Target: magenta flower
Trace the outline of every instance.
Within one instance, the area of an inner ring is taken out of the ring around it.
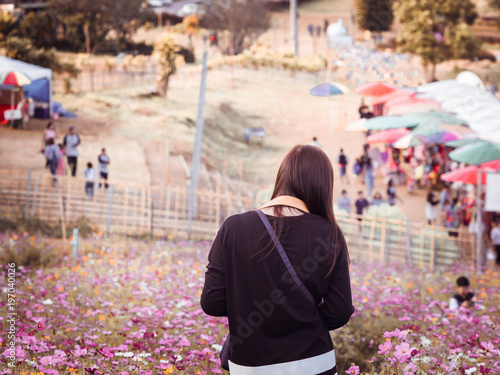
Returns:
[[[392,342],[390,341],[386,341],[385,343],[381,344],[378,346],[379,350],[377,353],[380,354],[385,354],[389,352],[392,348]]]
[[[102,355],[107,358],[111,358],[114,357],[114,352],[108,348],[106,347],[102,348],[97,349],[97,351]]]
[[[396,330],[392,331],[386,331],[383,336],[383,337],[387,338],[396,337],[402,340],[406,339],[407,333],[408,335],[408,330],[399,330],[397,327]]]
[[[409,347],[411,346],[407,343],[403,343],[399,345],[396,345],[394,356],[400,361],[405,360],[410,357],[411,353],[415,348]]]
[[[348,374],[354,375],[358,375],[360,373],[359,366],[354,366],[354,365],[350,367],[346,372]]]
[[[39,319],[41,320],[38,320],[36,329],[39,331],[43,331],[45,328],[45,324],[43,320],[44,319]]]
[[[184,337],[182,337],[179,341],[177,345],[181,347],[187,347],[191,345],[189,341],[190,340],[188,340]]]

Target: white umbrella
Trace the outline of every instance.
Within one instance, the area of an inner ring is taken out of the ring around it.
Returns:
[[[422,145],[423,143],[418,137],[417,135],[410,133],[400,138],[392,144],[394,148],[401,149],[405,149]]]
[[[366,131],[367,129],[365,126],[366,118],[361,118],[351,123],[347,126],[345,130],[350,131]]]

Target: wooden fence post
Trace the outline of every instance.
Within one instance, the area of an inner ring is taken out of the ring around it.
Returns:
[[[32,172],[32,168],[30,167],[28,171],[28,175],[27,188],[26,194],[25,211],[24,216],[25,220],[28,219],[29,214],[30,200],[31,188]]]
[[[108,196],[109,194],[108,203],[107,222],[106,226],[107,230],[107,233],[110,234],[110,229],[112,217],[113,196],[113,192],[114,184],[110,184],[109,189],[109,191]]]
[[[406,223],[406,239],[407,257],[407,261],[409,266],[412,266],[412,250],[411,231],[411,224],[409,220],[407,220]]]

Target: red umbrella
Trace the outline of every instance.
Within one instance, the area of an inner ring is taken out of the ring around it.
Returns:
[[[360,86],[353,91],[357,94],[364,96],[379,97],[383,95],[387,94],[396,90],[398,90],[397,88],[384,82],[369,82],[371,83],[366,83]]]
[[[397,89],[386,94],[378,97],[372,101],[372,105],[376,105],[385,103],[389,101],[390,100],[401,97],[407,97],[412,95],[413,93],[410,91]]]
[[[19,86],[22,86],[31,84],[31,80],[24,74],[19,72],[11,71],[3,71],[5,72],[0,72],[0,84]]]
[[[409,130],[402,128],[397,129],[391,129],[382,131],[376,134],[371,135],[366,138],[366,143],[392,143],[409,133]]]
[[[481,167],[491,168],[495,170],[496,170],[500,169],[500,160],[496,160],[492,161],[486,162],[482,164],[481,163]]]
[[[385,103],[385,108],[390,108],[398,106],[421,105],[429,105],[438,107],[441,105],[437,102],[429,99],[423,99],[417,98],[412,95],[412,96],[397,97],[390,100]]]
[[[478,172],[479,168],[476,166],[471,166],[459,169],[441,175],[441,179],[445,181],[454,182],[461,182],[467,184],[472,184],[477,185],[478,179]],[[480,171],[487,172],[493,172],[496,170],[491,168],[482,166]],[[482,173],[481,181],[482,179],[482,184],[486,183],[486,173]]]

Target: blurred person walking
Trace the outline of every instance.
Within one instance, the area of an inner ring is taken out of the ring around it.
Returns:
[[[100,181],[99,183],[99,187],[100,189],[102,185],[102,181],[104,181],[104,185],[107,190],[108,186],[108,182],[107,184],[109,174],[109,170],[110,158],[107,154],[105,148],[102,148],[101,153],[98,157],[98,165]]]
[[[58,144],[59,150],[59,156],[57,168],[57,175],[65,175],[66,173],[66,171],[64,159],[65,154],[64,145],[62,144]]]
[[[348,214],[350,214],[351,201],[348,195],[346,190],[345,189],[341,191],[341,196],[338,198],[337,203],[340,209],[344,210]]]
[[[54,143],[54,138],[48,139],[44,149],[44,154],[47,160],[49,169],[52,176],[56,176],[57,169],[58,165],[59,153],[59,146]],[[57,178],[53,177],[52,181],[53,187],[57,182]]]
[[[500,267],[500,220],[497,220],[496,224],[492,229],[490,235],[491,241],[493,245],[494,249],[496,253],[496,265]]]
[[[69,127],[69,133],[65,135],[63,143],[65,147],[68,165],[71,170],[71,174],[74,178],[76,176],[77,168],[77,161],[79,154],[78,147],[81,143],[79,135],[73,131],[76,129],[72,126]]]
[[[329,331],[337,329],[346,324],[353,313],[347,245],[333,214],[333,167],[325,153],[315,146],[295,146],[286,156],[279,169],[271,201],[259,210],[231,216],[223,223],[210,250],[205,280],[200,303],[205,313],[214,316],[228,316],[229,334],[221,353],[221,363],[232,375],[249,374],[275,375],[337,374],[335,355]],[[305,269],[302,264],[312,265]]]
[[[95,170],[92,163],[88,161],[87,165],[87,169],[84,171],[85,181],[86,179],[85,186],[85,192],[88,198],[89,197],[92,201],[94,194],[95,179],[96,175]]]
[[[345,179],[347,182],[347,184],[349,184],[349,180],[347,174],[347,166],[349,161],[348,157],[344,154],[344,151],[341,147],[340,152],[340,153],[337,159],[337,162],[339,166],[340,172],[340,178],[341,184]]]
[[[317,147],[317,148],[322,149],[322,145],[317,141],[317,137],[315,136],[314,135],[312,142],[311,140],[310,145]]]
[[[53,139],[55,143],[56,135],[56,133],[52,122],[49,122],[44,130],[43,134],[41,148],[43,154],[46,146],[49,139]],[[49,162],[47,158],[46,157],[46,161],[45,168],[49,168]]]
[[[437,211],[437,206],[440,202],[435,195],[432,191],[428,193],[425,206],[425,212],[428,225],[435,225],[438,214]]]

